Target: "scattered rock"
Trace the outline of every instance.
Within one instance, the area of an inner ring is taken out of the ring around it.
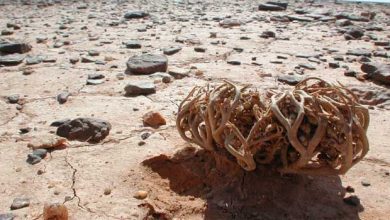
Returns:
[[[166,56],[161,55],[145,54],[146,55],[135,56],[131,57],[127,62],[127,66],[126,73],[131,74],[142,74],[146,75],[151,74],[157,72],[166,72],[168,65],[168,60]]]
[[[372,55],[371,51],[367,49],[361,48],[357,49],[348,50],[346,54],[349,55],[358,56],[362,56],[371,57]]]
[[[371,183],[365,180],[361,181],[362,186],[366,186],[366,187],[371,185]]]
[[[236,19],[232,19],[226,18],[228,19],[223,19],[225,20],[220,21],[219,25],[222,27],[227,28],[232,27],[239,26],[241,25],[241,21],[240,21]]]
[[[26,60],[26,64],[29,65],[33,65],[38,64],[42,62],[42,57],[40,56],[27,56],[25,62]]]
[[[194,50],[195,52],[199,52],[203,53],[206,52],[206,48],[200,47],[195,47]]]
[[[349,29],[349,30],[345,32],[344,36],[346,40],[351,40],[360,39],[364,34],[364,30],[363,30],[359,28],[353,28]]]
[[[41,160],[45,158],[47,154],[47,150],[45,149],[35,149],[30,155],[29,153],[26,161],[26,162],[32,165],[33,165],[40,162]]]
[[[109,188],[105,188],[103,193],[105,194],[103,195],[110,195],[111,193],[111,189]]]
[[[30,199],[26,198],[15,198],[12,203],[10,208],[11,210],[15,210],[27,207],[30,205]]]
[[[155,93],[156,91],[155,85],[151,82],[147,81],[136,81],[127,84],[124,89],[126,93],[126,96],[149,95]]]
[[[86,85],[98,85],[104,83],[105,80],[101,79],[87,79],[86,81]]]
[[[306,69],[313,70],[317,69],[312,65],[308,63],[302,63],[298,65],[300,66],[299,67]]]
[[[95,62],[95,60],[91,58],[86,56],[82,56],[81,58],[81,62],[84,63],[91,63]]]
[[[355,77],[357,74],[357,72],[353,70],[347,70],[344,72],[344,76],[353,77]]]
[[[340,66],[341,65],[337,62],[329,62],[329,67],[332,68],[339,68]]]
[[[100,52],[95,50],[89,50],[88,53],[89,56],[99,56],[100,54]]]
[[[1,35],[5,36],[8,35],[12,35],[14,32],[12,30],[6,29],[1,31]]]
[[[350,20],[346,19],[342,19],[338,20],[335,22],[336,26],[344,27],[345,26],[349,26],[353,24]]]
[[[144,126],[149,126],[154,128],[158,128],[159,126],[164,125],[166,124],[166,120],[164,118],[159,112],[154,112],[152,111],[147,113],[142,117],[143,119]]]
[[[53,203],[51,204],[45,204],[44,206],[43,215],[43,219],[46,220],[68,220],[68,211],[67,207],[63,204],[57,203]]]
[[[275,32],[271,31],[265,31],[259,36],[262,38],[275,38],[276,36]]]
[[[168,72],[169,74],[170,75],[176,79],[181,79],[185,77],[188,77],[190,71],[186,69],[180,68],[170,68]]]
[[[104,139],[109,133],[111,129],[111,124],[105,120],[90,118],[77,118],[69,122],[65,123],[58,127],[57,132],[56,132],[58,136],[67,138],[69,140],[75,140],[84,142],[85,141],[92,143],[97,143]]]
[[[46,136],[34,139],[27,144],[27,147],[33,149],[33,150],[38,149],[48,149],[67,146],[67,142],[65,138],[58,137],[53,135],[49,135],[51,136]]]

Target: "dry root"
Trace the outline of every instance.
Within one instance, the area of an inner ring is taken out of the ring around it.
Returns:
[[[255,169],[257,164],[270,164],[277,165],[283,173],[292,173],[330,175],[343,174],[366,155],[369,148],[366,132],[369,122],[368,110],[358,103],[357,98],[347,89],[342,86],[333,85],[318,78],[309,78],[302,81],[291,91],[261,93],[257,90],[246,87],[240,88],[232,83],[226,82],[219,86],[195,87],[179,106],[177,121],[177,129],[184,140],[198,145],[210,151],[217,151],[222,148],[226,150],[235,157],[239,165],[246,170],[250,171]]]

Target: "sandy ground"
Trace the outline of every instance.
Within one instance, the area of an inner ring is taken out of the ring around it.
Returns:
[[[178,136],[175,126],[175,115],[180,102],[193,86],[226,79],[241,84],[250,83],[261,89],[282,89],[291,87],[276,80],[276,75],[294,72],[294,67],[301,63],[310,63],[316,70],[304,70],[304,76],[317,76],[332,82],[338,81],[350,88],[356,87],[366,90],[388,87],[344,76],[344,68],[329,69],[328,63],[336,54],[347,58],[346,50],[364,47],[373,50],[377,48],[372,41],[358,40],[346,41],[333,22],[284,22],[268,21],[272,15],[294,14],[293,9],[300,7],[314,11],[348,12],[358,14],[365,11],[376,11],[375,23],[382,27],[384,31],[370,31],[382,39],[389,41],[389,18],[384,11],[390,11],[390,6],[372,5],[291,2],[286,12],[266,12],[257,10],[258,1],[202,1],[184,4],[179,1],[93,1],[85,2],[69,2],[42,7],[31,5],[0,5],[0,29],[5,29],[8,22],[20,23],[21,29],[0,38],[21,40],[32,45],[29,55],[44,55],[56,59],[56,63],[42,63],[29,66],[24,63],[17,66],[0,68],[0,214],[13,213],[16,219],[42,219],[43,204],[55,202],[63,203],[68,207],[70,219],[144,219],[149,218],[208,219],[388,219],[390,208],[390,153],[389,149],[390,117],[389,106],[370,106],[371,121],[368,131],[370,150],[365,159],[355,166],[345,175],[337,177],[282,176],[259,168],[256,173],[244,174],[241,190],[227,186],[217,189],[210,189],[204,185],[204,176],[196,174],[203,168],[199,161],[208,160],[207,154],[172,162],[159,154],[172,155],[176,151],[190,146]],[[110,135],[100,144],[71,141],[69,148],[53,151],[40,163],[33,165],[26,163],[27,154],[32,151],[26,147],[28,142],[55,132],[56,128],[49,126],[54,120],[77,117],[90,117],[104,119],[112,124]],[[157,93],[147,96],[125,97],[123,89],[127,83],[140,79],[152,80],[147,76],[126,75],[124,80],[117,79],[117,74],[125,72],[127,58],[144,53],[163,54],[161,49],[176,45],[182,46],[182,51],[168,57],[168,69],[179,67],[191,71],[190,76],[168,83],[156,83]],[[142,115],[151,110],[161,112],[168,124],[156,129],[143,126]],[[101,53],[93,59],[104,61],[104,66],[93,63],[70,63],[68,58],[86,56],[91,49]],[[130,10],[144,10],[150,13],[151,17],[124,21],[123,15]],[[11,211],[10,206],[14,198],[29,197],[31,202],[29,207]],[[295,54],[320,52],[328,62],[313,63]],[[230,17],[242,21],[241,27],[222,28],[217,19]],[[87,74],[98,73],[105,75],[105,83],[98,85],[86,85]],[[18,93],[24,103],[21,110],[8,103],[6,97]],[[360,206],[351,206],[343,202],[343,198],[355,194],[360,200]],[[128,49],[121,43],[129,40],[140,40],[142,49]],[[61,105],[56,101],[56,96],[64,90],[72,94],[67,102]],[[360,72],[360,63],[340,60],[340,64]],[[266,39],[258,37],[265,30],[275,31],[277,38]],[[199,40],[200,45],[176,42],[176,37]],[[148,197],[143,201],[133,197],[138,190],[148,191]],[[270,63],[279,55],[287,56],[282,64]],[[141,135],[146,132],[152,133],[140,147]],[[68,41],[69,45],[53,48],[56,41]],[[376,62],[389,63],[389,58],[373,57]],[[21,74],[26,67],[35,70],[30,76]],[[47,36],[47,42],[37,44],[37,36]],[[207,48],[205,53],[194,52],[196,46]],[[21,135],[18,129],[30,127],[30,132]],[[241,65],[228,65],[229,60],[239,60]],[[347,186],[354,187],[355,193],[345,192]],[[210,38],[210,32],[217,32],[216,38]],[[325,48],[334,48],[337,52],[330,53]],[[117,26],[109,26],[114,21],[120,22]],[[196,76],[195,71],[201,71],[204,75]],[[144,26],[147,32],[138,32]],[[371,183],[364,187],[361,181]],[[358,26],[367,22],[355,22]],[[96,35],[96,41],[89,38]],[[242,52],[233,49],[242,48]],[[107,196],[104,191],[111,191]],[[241,40],[244,36],[250,39]]]

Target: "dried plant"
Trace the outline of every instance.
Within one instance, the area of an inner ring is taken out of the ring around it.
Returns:
[[[329,175],[343,174],[366,155],[369,148],[366,132],[369,122],[368,110],[358,103],[357,98],[347,89],[341,85],[333,85],[318,78],[307,78],[296,85],[292,91],[275,92],[271,91],[263,94],[256,90],[247,86],[242,88],[230,82],[226,82],[218,86],[195,87],[183,101],[179,107],[177,119],[177,128],[182,138],[188,142],[196,144],[209,151],[218,151],[225,149],[236,158],[238,164],[247,171],[255,170],[257,164],[272,164],[277,166],[282,173],[291,173]]]

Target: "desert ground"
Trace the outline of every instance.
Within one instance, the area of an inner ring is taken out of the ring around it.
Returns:
[[[389,219],[390,205],[390,122],[390,4],[336,3],[332,1],[288,1],[288,6],[282,5],[273,10],[258,6],[266,1],[243,0],[239,1],[149,0],[55,1],[0,1],[0,194],[0,219],[49,219],[44,213],[44,205],[57,204],[65,206],[70,219],[368,219]],[[176,128],[177,107],[194,86],[201,86],[226,80],[241,85],[250,84],[261,91],[290,89],[300,80],[307,77],[318,77],[332,83],[340,83],[355,93],[363,105],[369,109],[370,121],[367,133],[370,149],[366,157],[342,176],[283,175],[265,166],[235,177],[228,177],[213,167],[213,159],[198,146],[189,144],[180,137]],[[75,138],[59,139],[58,130],[62,125],[76,118],[87,118],[100,121],[105,130],[96,140]],[[139,70],[149,73],[133,74],[128,71],[133,58],[142,55],[157,55],[147,58],[160,65],[152,68],[143,66],[146,62],[140,62]],[[145,124],[145,113],[154,112],[159,123],[156,127]],[[47,143],[48,149],[39,156],[31,147]],[[213,176],[205,175],[211,169]]]

